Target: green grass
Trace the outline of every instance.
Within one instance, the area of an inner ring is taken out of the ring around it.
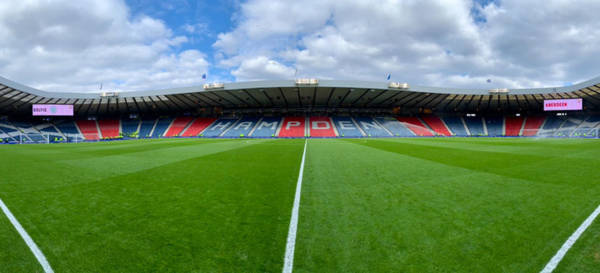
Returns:
[[[411,138],[407,139],[309,139],[304,177],[294,267],[294,272],[539,272],[570,235],[600,203],[599,140],[556,140],[472,138]],[[0,145],[0,196],[43,251],[56,272],[281,272],[288,226],[304,140],[233,140],[164,139],[78,144],[34,145]],[[4,215],[0,215],[0,272],[41,272],[41,267]],[[600,272],[600,223],[598,219],[568,253],[556,272]]]

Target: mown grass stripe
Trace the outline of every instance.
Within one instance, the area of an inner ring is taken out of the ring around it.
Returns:
[[[0,198],[0,206],[2,210],[12,224],[23,239],[34,255],[46,273],[52,273],[54,272],[51,267],[46,258],[35,242],[33,240],[21,225],[2,200]]]

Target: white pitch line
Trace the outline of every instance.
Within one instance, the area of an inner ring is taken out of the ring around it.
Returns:
[[[574,244],[583,233],[592,223],[595,219],[600,213],[600,204],[592,213],[578,228],[567,240],[558,251],[552,258],[540,273],[551,273],[558,265],[562,259],[563,259],[567,252]]]
[[[283,273],[291,273],[293,269],[293,265],[295,246],[296,237],[297,231],[298,218],[300,202],[302,181],[303,177],[303,171],[305,162],[305,158],[307,146],[307,138],[305,141],[303,154],[302,157],[295,195],[292,212],[289,228],[287,239],[286,248],[284,259]]]
[[[52,273],[54,272],[51,267],[46,258],[42,252],[21,225],[1,199],[0,200],[0,206],[5,214],[17,231],[21,236],[36,258],[46,273]]]

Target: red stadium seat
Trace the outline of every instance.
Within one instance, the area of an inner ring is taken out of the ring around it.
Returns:
[[[523,117],[506,117],[505,120],[505,135],[508,136],[519,136],[523,123]]]
[[[183,136],[190,137],[193,136],[197,136],[208,127],[216,120],[218,119],[215,118],[197,118],[197,119],[193,121],[191,125],[180,135]]]
[[[96,123],[96,121],[92,120],[79,120],[75,122],[79,128],[85,139],[90,140],[97,140],[100,138]]]
[[[99,120],[98,122],[98,126],[100,129],[101,134],[103,138],[115,138],[119,136],[120,130],[120,121],[118,120]]]
[[[332,125],[331,120],[329,117],[310,117],[309,121],[310,135],[312,137],[335,137],[336,135]]]
[[[531,117],[527,117],[524,128],[523,132],[523,136],[535,136],[538,132],[545,120],[545,117],[537,117],[533,116]]]
[[[170,137],[179,136],[181,133],[186,127],[193,119],[192,117],[177,117],[173,122],[166,133],[165,132],[165,137]]]
[[[305,118],[303,117],[285,117],[281,128],[278,136],[281,137],[304,137],[305,135]]]
[[[414,117],[397,117],[397,118],[400,122],[404,123],[405,126],[415,133],[416,136],[433,136],[433,134],[418,118]]]
[[[452,135],[444,123],[439,117],[435,116],[423,116],[422,118],[425,123],[431,128],[439,135],[447,136],[451,136]]]

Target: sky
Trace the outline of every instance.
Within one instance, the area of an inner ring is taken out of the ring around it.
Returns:
[[[600,75],[596,66],[600,61],[600,24],[596,14],[600,6],[599,0],[306,0],[170,0],[2,0],[0,6],[0,76],[44,90],[53,91],[99,91],[125,91],[159,89],[200,85],[206,82],[228,82],[303,78],[384,81],[391,74],[391,81],[420,85],[466,88],[527,88],[571,85]]]

